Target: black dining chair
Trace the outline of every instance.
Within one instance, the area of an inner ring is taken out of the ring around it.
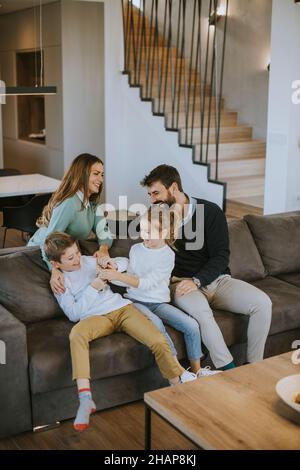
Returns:
[[[41,214],[44,207],[48,202],[52,194],[51,192],[46,194],[39,194],[35,196],[28,202],[24,205],[15,207],[3,207],[3,220],[4,234],[2,247],[3,249],[5,245],[6,235],[8,229],[14,229],[22,231],[27,233],[31,235],[38,229],[36,225],[36,221]]]

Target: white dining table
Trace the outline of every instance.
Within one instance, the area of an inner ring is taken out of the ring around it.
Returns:
[[[51,193],[56,191],[61,181],[41,174],[29,174],[25,175],[19,175],[0,177],[0,197],[9,197],[18,196],[39,194],[44,193]]]

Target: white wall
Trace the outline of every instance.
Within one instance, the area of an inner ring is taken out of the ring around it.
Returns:
[[[104,72],[103,68],[104,58],[104,28],[103,21],[104,7],[102,3],[62,0],[62,53],[63,75],[63,118],[64,140],[64,168],[68,167],[73,158],[81,153],[91,153],[104,158],[105,150],[104,119]]]
[[[269,74],[267,68],[270,57],[271,22],[272,0],[230,0],[229,3],[225,65],[223,92],[226,102],[226,107],[238,111],[240,122],[253,126],[254,138],[266,140],[267,130],[268,88]],[[208,29],[209,0],[203,0],[201,13],[202,17],[201,26],[202,65],[204,71]],[[194,6],[194,1],[188,1],[186,5],[186,23],[185,54],[188,58],[191,54],[192,32]],[[172,26],[173,38],[172,45],[176,47],[178,19],[179,0],[172,0]],[[220,20],[217,29],[217,38],[218,72],[220,70],[223,42],[224,20]],[[159,31],[163,32],[165,8],[165,1],[159,1]],[[208,68],[209,78],[210,73],[212,54],[214,27],[210,27],[210,50]],[[152,1],[146,0],[146,12],[150,19]],[[196,53],[196,45],[198,26],[198,19],[196,19],[195,28],[196,26],[194,54]],[[225,0],[219,0],[220,6],[225,6]],[[195,62],[195,55],[192,61]]]
[[[269,99],[269,108],[266,179],[265,204],[265,213],[269,214],[300,209],[300,105],[292,104],[292,82],[300,79],[300,64],[299,55],[300,33],[300,6],[289,0],[273,0],[272,31],[271,65]]]
[[[6,97],[6,104],[2,105],[3,129],[4,163],[6,167],[19,168],[23,173],[39,172],[49,176],[60,178],[63,171],[62,107],[61,84],[61,35],[60,2],[43,6],[43,34],[45,65],[45,83],[56,85],[58,89],[57,95],[45,97],[45,113],[47,136],[47,141],[46,145],[18,140],[17,115],[17,97]],[[9,87],[16,84],[16,51],[33,50],[39,43],[39,36],[35,37],[34,24],[34,9],[28,9],[9,14],[0,16],[0,51],[1,77]]]
[[[222,196],[223,188],[218,185],[207,183],[207,169],[196,165],[192,163],[192,151],[178,147],[178,134],[165,132],[163,119],[153,116],[151,110],[151,104],[140,101],[138,89],[130,88],[128,84],[128,77],[122,75],[123,65],[123,34],[121,4],[120,0],[107,0],[105,4],[105,83],[106,91],[105,95],[106,153],[106,200],[117,206],[119,195],[127,195],[129,205],[139,202],[147,203],[146,190],[140,187],[139,183],[146,173],[159,164],[164,163],[176,166],[181,173],[185,190],[195,196],[206,198],[211,200],[222,206]]]
[[[224,83],[223,91],[226,102],[226,107],[238,111],[240,122],[252,125],[254,138],[266,140],[268,113],[268,97],[269,75],[267,68],[270,58],[271,23],[272,9],[272,0],[230,0],[229,4]],[[223,43],[223,33],[219,40]],[[219,46],[219,55],[222,50]],[[220,25],[225,20],[220,20]],[[292,4],[292,0],[286,0]]]

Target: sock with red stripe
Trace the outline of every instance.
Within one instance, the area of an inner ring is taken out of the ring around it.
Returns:
[[[80,403],[74,423],[74,429],[77,431],[83,431],[87,429],[89,425],[90,414],[96,412],[96,406],[92,398],[90,389],[81,389],[77,392],[79,392],[79,397]]]

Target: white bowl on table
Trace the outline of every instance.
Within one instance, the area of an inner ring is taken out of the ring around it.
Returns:
[[[298,394],[300,394],[300,374],[293,375],[283,378],[277,382],[276,387],[276,391],[279,396],[286,404],[294,409],[300,413],[300,404],[297,404],[295,400]]]

